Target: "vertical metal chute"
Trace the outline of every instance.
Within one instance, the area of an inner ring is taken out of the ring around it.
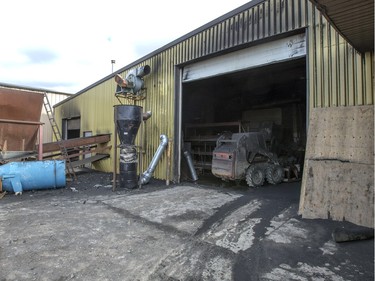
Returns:
[[[118,131],[118,135],[120,140],[120,186],[126,188],[132,189],[137,187],[137,163],[138,163],[136,146],[134,145],[135,139],[143,117],[143,108],[139,106],[133,105],[115,105],[114,110],[115,120]]]

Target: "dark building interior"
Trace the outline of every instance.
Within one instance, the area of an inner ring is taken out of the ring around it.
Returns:
[[[216,145],[216,140],[225,132],[237,133],[266,131],[268,133],[267,148],[274,153],[281,159],[293,159],[294,163],[299,165],[301,173],[306,142],[306,109],[307,105],[306,60],[302,58],[236,72],[194,81],[183,83],[182,110],[182,122],[184,142],[184,148],[190,151],[198,175],[211,175],[212,152]],[[182,177],[188,174],[182,162]]]

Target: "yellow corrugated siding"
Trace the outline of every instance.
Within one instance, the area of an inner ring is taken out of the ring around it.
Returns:
[[[112,135],[114,131],[113,110],[113,105],[117,103],[117,100],[114,95],[115,91],[115,85],[109,80],[95,87],[90,89],[83,94],[69,100],[56,108],[55,113],[56,120],[60,120],[60,129],[61,127],[61,120],[65,118],[76,117],[81,117],[81,125],[80,129],[82,137],[84,131],[92,131],[93,135],[100,134],[106,134],[111,133]],[[95,163],[95,168],[108,172],[112,170],[112,162],[109,158]],[[111,151],[111,158],[113,155],[113,148]],[[113,141],[113,136],[111,138]]]
[[[147,122],[142,124],[135,143],[143,147],[141,172],[146,169],[159,145],[159,134],[166,134],[169,138],[173,138],[175,122],[175,67],[206,56],[214,55],[233,47],[244,45],[255,41],[295,30],[307,28],[308,38],[308,54],[307,58],[308,74],[308,90],[310,107],[347,105],[354,104],[373,104],[374,99],[373,88],[373,67],[374,53],[360,55],[333,29],[319,11],[307,0],[268,0],[241,12],[210,27],[147,59],[138,65],[133,65],[131,68],[146,64],[151,66],[151,73],[145,77],[145,86],[147,90],[147,99],[135,103],[144,107],[144,111],[152,111],[152,116]],[[114,96],[115,84],[112,78],[59,106],[60,113],[59,118],[81,116],[81,131],[90,130],[95,134],[114,133],[113,106],[120,103]],[[166,179],[166,154],[164,154],[154,173],[154,177],[160,179]],[[95,164],[95,168],[108,172],[112,171],[114,149],[111,149],[111,158]],[[124,104],[133,104],[134,102],[123,100]],[[129,69],[119,74],[124,76]],[[114,137],[112,134],[112,146]],[[172,162],[172,167],[176,164]]]
[[[143,112],[152,111],[152,117],[145,122],[142,123],[139,129],[136,140],[136,145],[142,147],[142,163],[141,172],[145,170],[152,159],[160,143],[160,135],[165,133],[172,141],[173,137],[174,115],[174,102],[173,66],[169,63],[172,57],[172,50],[168,50],[153,57],[141,64],[150,65],[151,69],[150,75],[145,77],[145,86],[147,89],[147,98],[143,100],[137,101],[128,100],[119,98],[123,104],[135,104],[143,107]],[[163,156],[160,161],[154,173],[155,178],[165,178],[167,166],[166,165],[166,157]],[[111,108],[110,120],[102,120],[103,125],[106,123],[111,122],[114,131],[113,110],[113,104],[121,104],[116,98],[112,100],[112,104],[100,105]],[[110,93],[113,97],[116,88],[112,88]],[[114,80],[109,80],[105,83],[115,84]],[[108,171],[112,171],[111,162]],[[125,77],[126,72],[120,74]],[[103,166],[103,167],[107,172],[107,166]]]
[[[363,83],[365,88],[365,92],[364,97],[368,105],[369,104],[374,104],[374,52],[370,53],[369,52],[365,54],[365,58],[363,60],[363,65],[364,81],[361,82]]]
[[[374,56],[374,52],[363,54],[357,52],[330,24],[324,16],[309,2],[309,6],[308,57],[309,75],[308,86],[310,98],[310,107],[317,107],[345,106],[362,105],[371,105],[374,101],[373,83],[374,75],[373,70]]]
[[[43,128],[43,138],[42,143],[46,143],[54,141],[54,138],[52,128],[44,106],[42,108],[41,117],[40,122],[44,123]],[[56,104],[69,97],[71,95],[59,93],[44,92],[47,94],[49,102],[52,108],[55,104]]]

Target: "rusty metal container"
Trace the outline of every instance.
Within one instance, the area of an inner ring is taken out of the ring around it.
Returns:
[[[44,95],[40,93],[15,89],[4,88],[0,88],[0,160],[6,158],[5,154],[22,154],[22,152],[31,152],[35,150],[43,101]]]

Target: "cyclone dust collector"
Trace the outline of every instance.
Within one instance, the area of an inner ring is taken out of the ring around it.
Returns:
[[[120,187],[131,189],[136,188],[138,184],[137,175],[137,165],[138,161],[137,156],[137,149],[134,143],[138,130],[142,121],[143,115],[143,108],[139,106],[133,105],[115,105],[114,108],[114,117],[117,128],[119,138],[120,142],[120,180],[119,178]]]

